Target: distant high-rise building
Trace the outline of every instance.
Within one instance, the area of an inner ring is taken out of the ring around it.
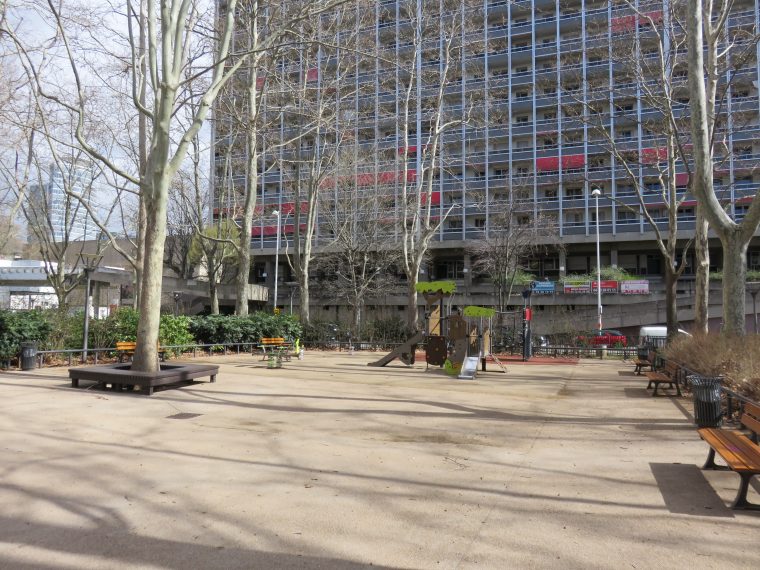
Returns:
[[[98,173],[92,162],[83,160],[71,160],[50,164],[47,183],[31,186],[29,194],[30,200],[28,208],[37,227],[35,231],[29,231],[29,238],[33,239],[40,230],[50,234],[53,241],[57,243],[98,239],[99,229],[83,204],[94,204],[101,184],[98,178]],[[81,196],[81,200],[71,195]]]

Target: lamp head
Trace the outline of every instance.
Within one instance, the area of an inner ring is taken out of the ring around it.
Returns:
[[[594,188],[591,193],[591,195],[598,198],[599,197],[602,195],[602,191],[598,188]]]
[[[279,217],[280,215],[280,214],[279,210],[273,210],[272,213],[274,216]]]

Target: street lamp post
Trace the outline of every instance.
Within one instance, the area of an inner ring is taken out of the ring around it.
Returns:
[[[599,228],[600,224],[599,217],[599,198],[603,192],[598,188],[593,188],[591,195],[595,197],[596,225],[596,246],[597,268],[597,286],[598,318],[598,326],[599,334],[601,334],[602,326],[602,311],[601,288],[601,267],[600,244],[600,232]]]
[[[86,363],[88,355],[88,344],[90,312],[90,301],[91,279],[92,272],[96,269],[99,263],[102,258],[102,254],[94,254],[80,253],[79,256],[85,277],[86,286],[85,291],[84,313],[83,334],[82,363]]]
[[[747,284],[749,292],[752,297],[753,305],[754,334],[758,334],[758,317],[756,305],[756,298],[760,290],[760,282],[748,282]]]
[[[275,257],[274,290],[273,309],[277,309],[278,285],[278,279],[279,257],[280,242],[281,224],[281,214],[279,210],[275,210],[272,212],[277,218],[276,250]]]

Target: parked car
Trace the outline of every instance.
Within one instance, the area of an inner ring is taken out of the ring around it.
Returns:
[[[610,329],[603,329],[590,336],[578,336],[577,341],[581,344],[588,344],[592,346],[598,346],[605,345],[609,347],[621,346],[626,347],[627,345],[627,337],[618,330]]]

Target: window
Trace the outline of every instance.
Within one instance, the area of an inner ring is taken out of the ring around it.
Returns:
[[[749,269],[754,270],[760,270],[760,251],[750,251],[749,254]]]
[[[565,197],[568,199],[583,199],[583,192],[582,188],[565,188]]]
[[[662,188],[660,182],[649,182],[644,184],[644,194],[652,194],[661,192]]]
[[[451,230],[461,230],[462,228],[462,221],[459,219],[450,219],[448,222],[448,228]]]
[[[526,214],[522,214],[517,216],[517,221],[518,225],[524,226],[530,224],[530,215]]]
[[[550,113],[544,113],[543,118],[546,120],[553,120],[557,118],[557,117],[556,113],[552,112],[548,112]]]
[[[484,218],[475,218],[474,220],[474,224],[475,228],[479,228],[480,229],[485,228],[486,224],[486,219]]]
[[[621,208],[617,210],[616,218],[619,223],[630,223],[638,221],[638,216],[633,212],[629,210]]]
[[[444,261],[437,264],[436,269],[436,277],[444,279],[464,279],[464,263],[461,259],[457,261]]]
[[[625,141],[630,140],[633,138],[632,131],[630,130],[621,130],[618,136],[618,139],[621,140]]]
[[[526,99],[530,97],[530,93],[527,91],[521,90],[523,91],[518,91],[514,93],[514,99],[519,100],[521,100]]]
[[[617,185],[616,192],[617,196],[631,196],[636,194],[634,186],[630,185]]]
[[[515,116],[514,120],[515,124],[525,124],[529,123],[529,119],[530,120],[528,115],[517,115],[519,116]]]

